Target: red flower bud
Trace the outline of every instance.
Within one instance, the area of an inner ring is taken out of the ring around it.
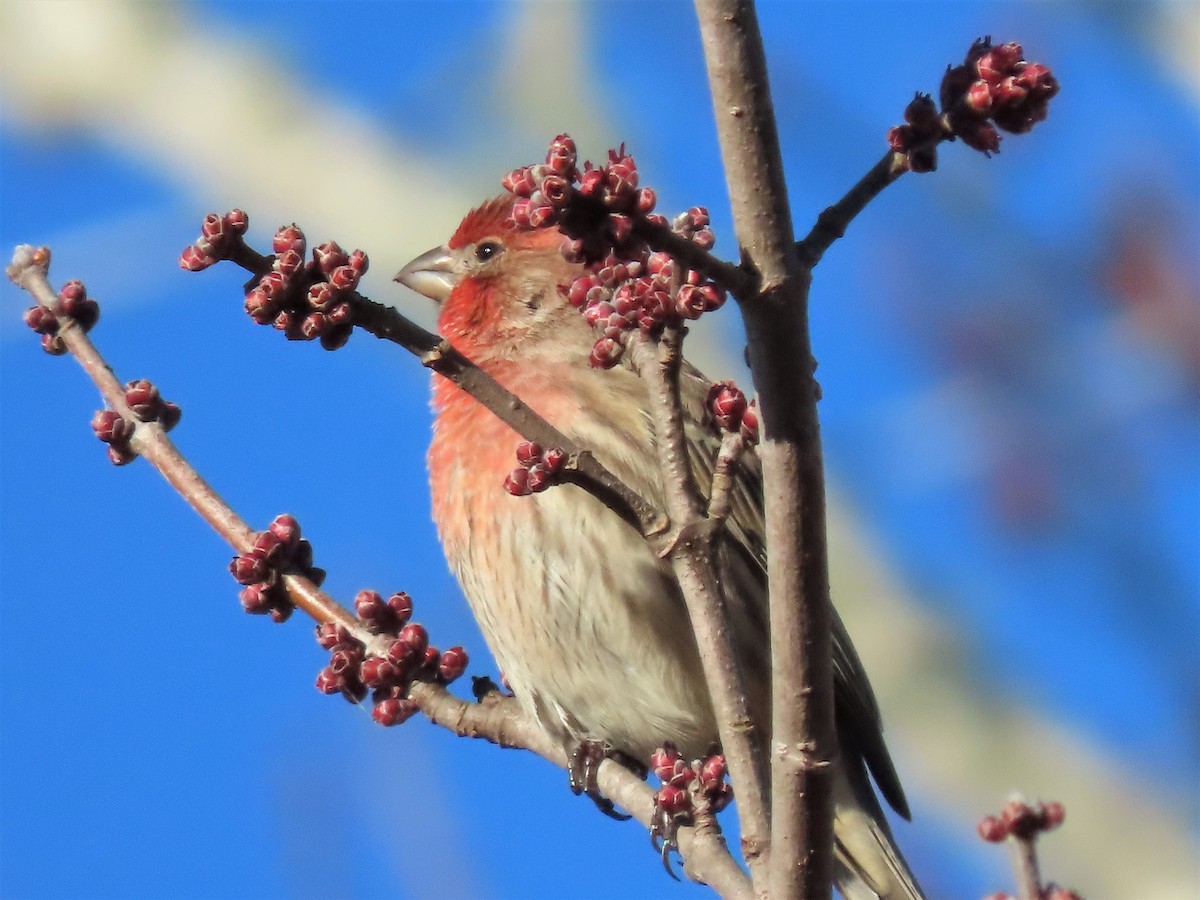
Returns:
[[[418,656],[422,655],[428,647],[428,635],[426,629],[420,623],[410,622],[401,629],[398,635],[398,640],[409,645]]]
[[[93,417],[91,425],[96,435],[102,442],[110,444],[125,444],[132,436],[134,429],[133,424],[124,419],[115,410],[100,410]]]
[[[195,245],[191,245],[183,250],[180,256],[179,263],[180,267],[189,271],[200,271],[209,267],[217,262],[216,256],[207,251],[202,249]]]
[[[383,687],[394,682],[399,678],[400,674],[395,665],[386,658],[378,657],[370,657],[362,662],[359,672],[359,678],[364,685],[371,688]]]
[[[30,308],[26,311],[23,318],[26,324],[38,334],[47,335],[52,335],[57,333],[60,323],[54,313],[39,305]]]
[[[1008,836],[1009,832],[1008,828],[1002,820],[993,816],[985,816],[977,825],[977,832],[982,839],[990,843],[996,843],[1003,842]]]
[[[460,646],[454,646],[441,654],[438,666],[438,678],[445,683],[452,682],[462,675],[468,664],[468,656],[465,650]]]
[[[325,694],[335,694],[340,692],[345,685],[345,681],[344,677],[332,671],[331,667],[325,667],[318,675],[316,681],[316,686],[319,691]]]
[[[399,698],[388,698],[375,705],[371,715],[376,722],[387,727],[401,724],[417,712],[419,708],[415,702],[407,699]]]
[[[605,337],[600,339],[595,343],[589,356],[589,365],[594,368],[609,369],[615,366],[620,360],[624,352],[624,346],[613,338]]]
[[[540,461],[543,453],[543,449],[541,445],[535,442],[527,441],[523,441],[517,445],[516,456],[519,463],[526,468],[527,468]]]
[[[235,580],[240,584],[249,585],[268,581],[272,575],[271,567],[262,558],[249,554],[240,554],[233,558],[229,566],[230,571]]]
[[[655,798],[655,803],[659,810],[673,818],[685,816],[691,812],[691,801],[686,789],[670,784],[664,784],[658,791]]]
[[[291,546],[296,544],[300,539],[300,526],[297,520],[291,514],[280,514],[270,524],[268,528],[282,543]]]
[[[282,226],[275,234],[272,243],[274,254],[281,255],[293,251],[303,256],[306,249],[306,237],[297,225]]]
[[[403,626],[411,617],[413,609],[413,605],[411,597],[405,592],[401,591],[394,594],[388,598],[387,603],[398,625]]]
[[[531,492],[528,485],[529,477],[529,470],[523,467],[514,469],[507,475],[503,484],[504,489],[510,494],[514,496],[526,496]]]
[[[235,208],[227,213],[223,217],[230,231],[236,234],[244,234],[248,227],[248,217],[244,211]]]
[[[163,402],[157,388],[147,380],[143,379],[129,382],[126,386],[125,395],[125,400],[132,413],[141,421],[152,421],[158,418],[163,406]]]
[[[248,585],[239,592],[239,599],[245,611],[251,614],[268,614],[274,604],[274,590],[270,584],[260,582]]]

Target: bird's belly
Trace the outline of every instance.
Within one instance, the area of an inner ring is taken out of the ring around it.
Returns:
[[[552,734],[566,742],[587,738],[602,739],[642,760],[665,740],[675,741],[687,755],[700,755],[716,740],[716,729],[690,624],[674,577],[651,553],[642,537],[596,500],[577,487],[564,484],[530,497],[503,497],[489,505],[495,515],[482,516],[466,496],[457,509],[466,521],[453,531],[468,536],[464,543],[446,548],[478,622],[506,678],[522,704]]]

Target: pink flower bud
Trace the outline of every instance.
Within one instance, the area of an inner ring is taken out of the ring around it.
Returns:
[[[39,305],[29,308],[25,313],[23,318],[26,324],[38,334],[47,335],[57,334],[60,324],[53,312]]]
[[[567,134],[561,134],[554,139],[549,148],[546,158],[546,165],[558,175],[568,178],[573,178],[577,162],[577,151],[575,143]]]
[[[438,666],[438,678],[445,683],[451,683],[464,673],[468,664],[468,656],[465,650],[460,646],[454,646],[441,654]]]
[[[295,517],[289,514],[280,514],[273,519],[268,528],[283,544],[293,547],[300,539],[301,531],[300,526]]]
[[[240,235],[245,233],[248,227],[248,217],[244,211],[235,208],[227,213],[223,217],[228,227],[231,232]]]
[[[369,264],[369,257],[360,249],[356,249],[349,255],[348,265],[356,271],[360,277],[368,270]]]
[[[379,593],[373,590],[362,590],[357,593],[354,602],[356,615],[372,630],[378,633],[373,626],[387,623],[391,618],[391,611]]]
[[[718,428],[731,432],[740,430],[743,417],[748,405],[745,395],[731,380],[713,384],[708,391],[707,405]]]
[[[658,791],[655,798],[655,803],[659,810],[673,818],[685,816],[691,812],[691,800],[685,789],[672,784],[664,784]]]
[[[134,431],[133,424],[124,419],[115,410],[100,410],[93,417],[91,425],[98,438],[103,442],[109,444],[126,444],[132,436]]]
[[[428,646],[428,635],[426,629],[418,623],[410,622],[401,629],[398,635],[399,640],[411,646],[418,655],[422,655]]]
[[[987,82],[981,79],[972,83],[964,93],[963,101],[967,109],[979,116],[987,116],[991,111],[993,102],[991,90]]]
[[[567,456],[565,451],[556,447],[552,447],[545,450],[542,455],[542,463],[550,473],[556,473],[561,470],[566,460]]]
[[[318,675],[316,681],[316,686],[319,691],[325,694],[335,694],[340,692],[345,685],[345,678],[333,672],[330,667],[325,667]]]
[[[411,618],[413,607],[413,603],[411,597],[405,592],[401,591],[395,593],[386,601],[388,606],[391,610],[397,625],[402,626]]]
[[[624,352],[624,346],[613,338],[604,337],[595,343],[589,356],[589,365],[594,368],[609,369],[615,366],[620,360]]]
[[[273,590],[271,585],[261,582],[248,585],[239,592],[239,600],[245,611],[250,614],[260,615],[269,613],[274,603]]]
[[[158,390],[149,380],[142,379],[129,382],[126,386],[125,393],[125,401],[134,415],[141,421],[153,421],[157,419],[163,407],[163,402]]]
[[[219,247],[228,232],[228,226],[223,217],[211,213],[205,216],[201,226],[201,234],[207,241],[209,246],[214,248]]]
[[[317,246],[313,251],[313,258],[319,270],[327,275],[340,266],[347,264],[349,257],[341,247],[334,241],[329,241]]]
[[[182,251],[179,261],[180,267],[191,272],[200,271],[209,267],[217,262],[217,257],[193,244]]]
[[[748,444],[757,444],[759,440],[759,424],[756,401],[752,401],[743,414],[740,429],[743,440]]]
[[[331,272],[329,278],[330,282],[337,291],[347,291],[352,290],[357,287],[359,280],[359,273],[351,266],[347,264],[338,267]]]
[[[340,643],[344,642],[350,638],[349,633],[341,626],[334,622],[324,622],[316,627],[316,638],[319,645],[326,650],[331,650]]]
[[[1047,831],[1053,830],[1059,827],[1065,819],[1065,808],[1061,803],[1055,802],[1048,802],[1043,805],[1043,828]]]
[[[262,558],[249,554],[239,554],[233,558],[229,566],[230,571],[235,580],[240,584],[249,585],[268,581],[272,575],[271,567]]]
[[[415,702],[407,699],[399,698],[388,698],[375,705],[372,714],[373,719],[378,723],[386,727],[390,727],[404,722],[417,712],[419,708]]]
[[[377,657],[370,657],[362,662],[359,672],[359,678],[364,685],[370,688],[376,688],[385,686],[394,682],[398,679],[400,674],[395,665],[385,658]]]
[[[516,456],[519,463],[523,466],[527,468],[540,461],[543,453],[543,448],[539,443],[528,441],[521,441],[516,448]]]
[[[503,484],[504,489],[510,494],[514,496],[526,496],[531,492],[529,488],[529,473],[528,469],[522,467],[514,469],[507,475]]]
[[[977,832],[984,841],[991,843],[1001,843],[1008,837],[1009,832],[1008,828],[1002,820],[994,816],[984,816],[977,825]]]
[[[669,780],[674,764],[681,758],[674,744],[670,742],[666,742],[652,753],[650,761],[650,768],[661,780],[665,781]]]
[[[275,254],[280,255],[293,251],[303,256],[307,244],[305,234],[294,224],[283,226],[278,229],[273,238],[272,245]]]

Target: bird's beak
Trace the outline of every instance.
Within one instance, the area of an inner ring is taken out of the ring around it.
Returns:
[[[458,282],[461,276],[456,270],[457,257],[447,247],[441,246],[422,254],[411,261],[398,272],[394,280],[439,303],[444,301]]]

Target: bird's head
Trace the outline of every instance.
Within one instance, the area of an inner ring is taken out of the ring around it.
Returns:
[[[510,217],[514,195],[506,194],[489,201],[468,213],[448,242],[413,259],[395,276],[395,280],[441,304],[438,328],[459,350],[478,360],[496,356],[512,357],[543,342],[561,328],[584,334],[582,318],[567,303],[562,293],[583,269],[566,261],[561,253],[563,238],[558,229],[519,230]]]

